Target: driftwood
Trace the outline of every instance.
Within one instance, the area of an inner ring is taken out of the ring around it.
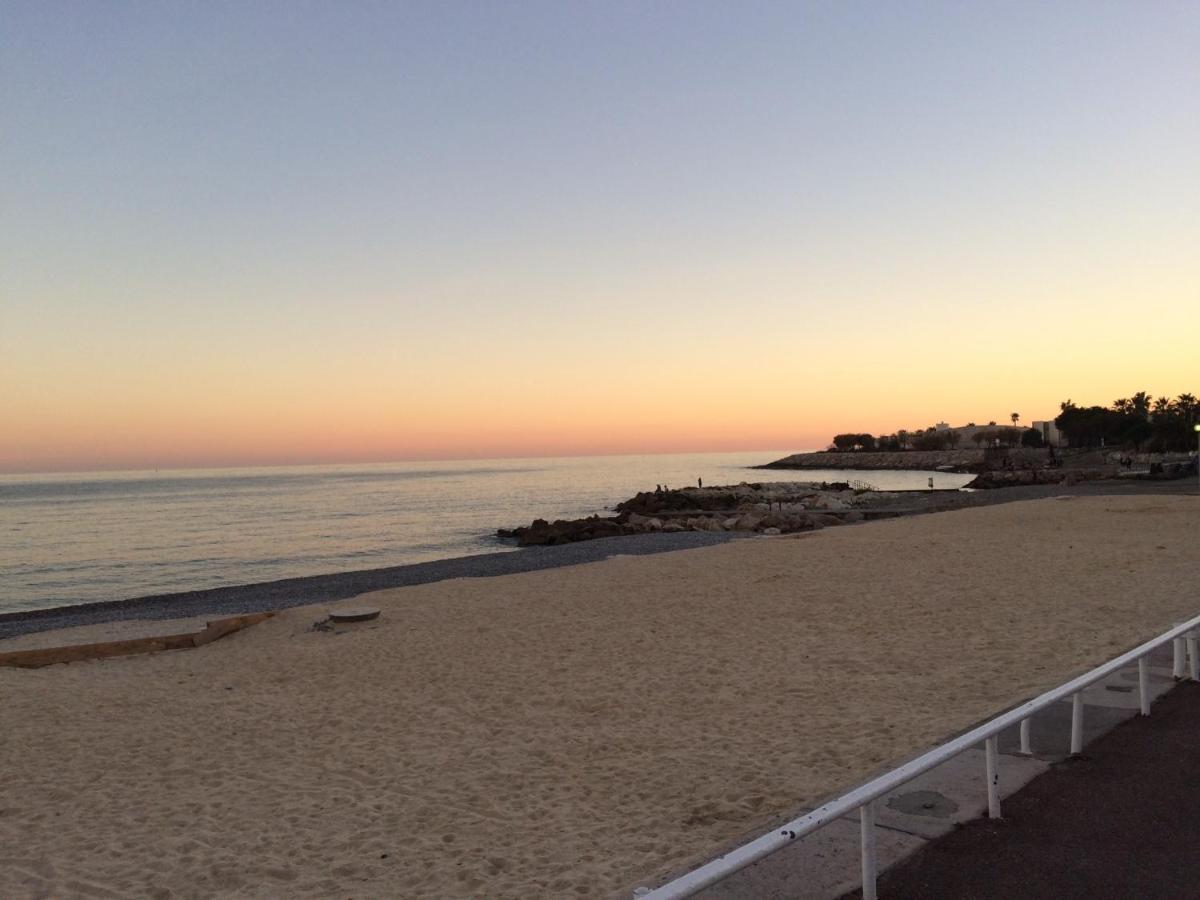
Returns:
[[[96,643],[72,645],[40,649],[0,652],[0,667],[37,668],[62,663],[199,647],[272,617],[273,611],[225,618],[209,621],[203,631],[178,634],[162,635]]]

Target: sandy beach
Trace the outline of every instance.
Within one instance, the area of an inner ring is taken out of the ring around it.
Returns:
[[[378,592],[353,601],[383,608],[379,621],[314,632],[327,606],[301,607],[202,649],[29,670],[0,669],[0,897],[612,897],[699,861],[809,804],[1195,614],[1199,502],[1193,497],[1139,496],[1021,502],[640,557],[492,578],[460,579]]]

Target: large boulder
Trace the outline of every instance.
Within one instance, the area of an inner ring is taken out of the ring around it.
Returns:
[[[503,537],[516,537],[519,546],[556,545],[598,538],[616,536],[632,533],[636,530],[625,525],[615,518],[603,518],[596,515],[585,519],[571,520],[560,520],[550,523],[543,519],[534,520],[530,526],[507,530],[501,530],[498,534]]]
[[[841,510],[850,508],[850,504],[835,495],[826,493],[818,493],[813,496],[808,504],[810,509],[829,510]]]
[[[706,511],[719,511],[736,509],[739,502],[738,490],[729,488],[691,488],[680,490],[664,490],[640,492],[633,497],[618,504],[616,508],[619,512],[627,512],[650,516],[665,512]]]
[[[781,526],[781,530],[785,533],[792,533],[809,530],[819,527],[812,516],[803,514],[793,514],[785,517]]]
[[[809,517],[810,521],[815,525],[820,527],[837,526],[843,524],[840,517],[824,513],[812,513]]]

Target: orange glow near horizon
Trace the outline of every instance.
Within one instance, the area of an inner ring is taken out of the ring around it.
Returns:
[[[576,5],[329,5],[288,19],[259,4],[149,7],[115,29],[103,10],[24,4],[0,35],[5,64],[5,203],[0,232],[0,473],[51,471],[823,447],[834,434],[1055,416],[1063,400],[1102,405],[1137,391],[1200,393],[1200,179],[1195,178],[1197,7],[1106,6],[1086,16],[1052,3],[1019,10],[798,4],[707,7]]]
[[[967,343],[951,350],[943,337],[937,363],[930,365],[919,339],[857,338],[853,356],[838,346],[805,348],[774,334],[739,342],[740,352],[700,359],[685,350],[650,362],[633,354],[603,362],[582,351],[573,364],[568,353],[521,370],[485,354],[466,355],[445,374],[422,375],[426,364],[347,358],[319,367],[267,356],[227,371],[197,359],[167,367],[58,371],[51,377],[29,378],[23,389],[4,397],[9,423],[0,442],[0,471],[19,472],[221,466],[739,450],[820,448],[841,431],[888,432],[936,423],[1003,422],[1016,410],[1024,423],[1056,415],[1061,400],[1105,404],[1140,389],[1172,394],[1196,388],[1183,339],[1157,336],[1139,351],[1144,364],[1111,365],[1109,352],[1089,368],[1086,348],[1050,347],[1046,356],[1038,347]],[[1178,340],[1176,364],[1167,353],[1150,364],[1149,351],[1168,347]]]

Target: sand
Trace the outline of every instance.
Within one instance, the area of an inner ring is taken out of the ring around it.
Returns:
[[[1105,659],[1197,612],[1200,503],[1190,496],[1038,500],[828,530],[803,538],[771,538],[489,579],[462,579],[366,595],[385,611],[379,621],[322,632],[310,630],[321,608],[303,607],[201,649],[0,674],[0,897],[607,897],[701,861],[729,842],[761,831],[803,806]]]
[[[146,637],[156,637],[190,633],[203,631],[208,621],[216,616],[158,620],[126,620],[30,633],[0,640],[0,652],[39,649],[76,644],[127,640]]]

